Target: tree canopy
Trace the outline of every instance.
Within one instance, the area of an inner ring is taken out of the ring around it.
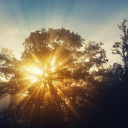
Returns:
[[[78,116],[75,111],[74,104],[79,108],[81,103],[79,102],[84,101],[84,97],[87,95],[87,91],[90,91],[94,89],[92,86],[88,86],[87,82],[93,80],[93,76],[91,73],[95,67],[97,69],[107,62],[105,50],[101,48],[102,43],[95,43],[94,41],[90,41],[86,44],[85,41],[81,36],[63,28],[61,29],[51,29],[53,28],[47,30],[43,29],[35,32],[32,32],[29,37],[25,39],[24,46],[24,50],[20,60],[16,59],[12,51],[6,48],[3,48],[0,54],[0,69],[1,77],[5,77],[5,81],[0,83],[0,95],[2,96],[8,94],[10,95],[10,104],[7,112],[11,115],[13,115],[12,119],[19,121],[24,122],[25,125],[30,124],[36,122],[39,126],[45,122],[51,121],[62,121],[66,120],[67,114],[70,109],[77,118]],[[52,113],[52,115],[48,114]]]

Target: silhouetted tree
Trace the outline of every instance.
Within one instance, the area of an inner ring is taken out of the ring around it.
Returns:
[[[122,36],[121,34],[121,40],[123,41],[119,42],[115,42],[113,45],[112,53],[115,54],[119,54],[121,56],[124,63],[125,75],[126,77],[128,74],[128,29],[126,28],[126,24],[127,20],[125,18],[124,21],[123,20],[122,25],[118,25],[118,28],[122,30],[123,34]]]
[[[98,70],[100,71],[96,72],[96,74],[98,77],[97,81],[98,80],[100,82],[101,82],[106,85],[112,85],[110,86],[119,85],[120,84],[123,78],[125,72],[123,66],[121,64],[115,63],[114,63],[112,67],[111,65],[107,68],[102,68]]]
[[[92,41],[86,44],[84,43],[84,39],[79,35],[62,28],[63,29],[51,29],[47,30],[43,29],[39,31],[33,32],[30,35],[23,44],[25,49],[22,53],[21,59],[19,60],[16,59],[11,50],[3,48],[0,54],[0,72],[5,78],[7,82],[1,83],[0,90],[0,95],[10,94],[10,104],[8,110],[4,111],[4,115],[9,115],[8,120],[18,121],[25,126],[36,127],[45,126],[46,124],[50,126],[50,124],[57,123],[62,125],[67,118],[67,114],[74,115],[77,119],[79,116],[75,110],[80,107],[83,103],[87,93],[94,89],[93,86],[88,86],[86,81],[92,81],[93,77],[90,72],[95,68],[99,68],[104,63],[107,61],[104,49],[101,48],[102,43],[96,43]],[[84,50],[80,50],[83,46]]]

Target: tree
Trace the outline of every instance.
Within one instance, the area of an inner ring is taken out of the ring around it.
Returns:
[[[25,49],[22,53],[21,59],[17,60],[12,53],[12,51],[7,49],[3,49],[0,55],[0,60],[1,64],[0,71],[5,77],[7,81],[0,86],[2,95],[7,93],[10,94],[11,100],[8,110],[4,113],[7,114],[14,120],[21,121],[26,125],[31,125],[31,127],[40,127],[43,123],[47,124],[55,122],[63,122],[65,121],[70,110],[76,117],[78,116],[72,108],[74,107],[79,108],[83,103],[87,93],[88,92],[94,89],[92,85],[90,88],[87,84],[87,81],[91,80],[92,77],[90,71],[93,67],[98,68],[107,61],[104,49],[101,48],[102,43],[96,43],[91,41],[85,45],[83,38],[79,35],[62,28],[63,29],[51,29],[47,30],[43,29],[39,31],[33,32],[30,35],[23,44]],[[83,51],[79,50],[84,47]]]
[[[103,68],[101,69],[97,72],[96,73],[99,79],[97,80],[100,82],[101,82],[106,85],[112,85],[112,86],[116,85],[116,86],[120,84],[124,75],[124,69],[122,65],[117,63],[114,63],[112,67],[111,65],[107,68]]]
[[[128,29],[126,28],[126,24],[127,20],[125,18],[124,21],[123,21],[121,26],[119,25],[118,24],[118,28],[122,30],[123,34],[122,36],[121,34],[121,40],[123,41],[119,42],[115,42],[113,45],[112,53],[114,54],[118,54],[122,57],[122,61],[124,62],[125,76],[127,76],[128,74]]]

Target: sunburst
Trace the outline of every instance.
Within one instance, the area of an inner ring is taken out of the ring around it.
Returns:
[[[77,61],[76,51],[68,50],[69,46],[66,50],[66,47],[60,45],[55,43],[54,49],[53,47],[48,48],[46,45],[44,49],[42,49],[42,44],[41,47],[39,41],[37,41],[36,48],[35,48],[33,44],[26,46],[26,51],[24,51],[24,53],[22,57],[22,61],[18,66],[17,71],[19,75],[19,77],[16,73],[12,79],[11,79],[14,84],[14,89],[15,87],[17,89],[11,98],[14,99],[11,105],[10,106],[14,108],[18,108],[17,111],[22,115],[19,110],[24,108],[24,113],[30,113],[30,117],[28,114],[26,118],[34,118],[35,115],[39,110],[42,115],[40,116],[43,117],[43,111],[48,108],[49,109],[48,111],[52,110],[56,115],[56,111],[57,111],[62,114],[60,115],[66,116],[67,110],[71,110],[75,116],[78,115],[74,111],[74,109],[73,104],[77,104],[81,100],[80,95],[85,95],[84,90],[86,87],[86,79],[85,81],[86,70],[83,69],[84,67],[80,61],[81,60]],[[82,94],[78,93],[78,88],[82,90]],[[80,100],[78,102],[74,102],[78,100]],[[27,51],[29,48],[30,52]],[[29,109],[25,108],[29,107]]]

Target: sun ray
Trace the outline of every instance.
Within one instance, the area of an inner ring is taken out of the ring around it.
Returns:
[[[29,115],[27,118],[29,119],[34,117],[36,113],[41,113],[45,111],[46,112],[44,118],[48,113],[53,111],[53,115],[55,115],[59,112],[59,119],[63,118],[63,121],[68,112],[71,111],[71,113],[77,117],[77,115],[76,108],[74,108],[74,104],[78,106],[79,108],[79,101],[77,95],[81,95],[78,90],[81,88],[81,90],[85,88],[85,74],[80,72],[83,67],[80,65],[81,61],[80,62],[81,58],[80,57],[78,62],[77,60],[78,56],[74,54],[72,50],[68,50],[69,47],[63,46],[60,45],[55,43],[55,47],[50,41],[50,45],[45,44],[45,40],[43,43],[42,41],[42,45],[46,45],[44,49],[40,46],[40,42],[35,38],[37,38],[36,33],[34,39],[36,42],[36,47],[34,47],[35,45],[33,41],[30,47],[30,53],[26,50],[24,55],[23,56],[21,64],[19,64],[17,69],[16,69],[18,73],[13,77],[12,82],[12,87],[14,82],[16,82],[17,83],[13,85],[19,86],[16,88],[20,89],[16,92],[14,89],[15,94],[13,99],[15,100],[14,105],[15,109],[17,107],[22,108],[26,111],[28,112],[29,110]],[[26,106],[28,106],[28,110],[27,111]],[[83,96],[86,93],[82,93]],[[29,50],[29,45],[28,47],[26,46]]]

